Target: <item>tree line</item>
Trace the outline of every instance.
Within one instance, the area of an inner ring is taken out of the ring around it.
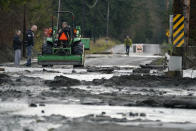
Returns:
[[[135,43],[161,43],[167,40],[165,32],[168,27],[168,15],[169,13],[166,9],[166,4],[165,0],[101,0],[62,0],[61,10],[68,10],[74,12],[75,16],[75,24],[82,26],[82,32],[84,37],[90,37],[95,39],[106,36],[107,20],[108,6],[109,8],[109,37],[112,38],[123,41],[123,40],[126,35],[130,35]],[[58,0],[0,0],[0,17],[1,15],[0,24],[0,49],[5,47],[5,45],[11,45],[13,36],[16,29],[23,29],[23,22],[24,4],[26,4],[26,15],[27,29],[33,24],[37,24],[39,28],[39,32],[37,34],[38,39],[41,41],[42,39],[43,29],[51,25],[51,16],[55,16],[55,21],[57,15],[55,12],[58,8]],[[71,23],[71,16],[62,15],[60,22],[67,21]]]

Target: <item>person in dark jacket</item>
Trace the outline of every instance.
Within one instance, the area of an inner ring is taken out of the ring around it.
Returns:
[[[31,66],[31,61],[32,53],[32,49],[34,45],[34,34],[37,30],[37,26],[35,25],[33,25],[30,30],[27,31],[26,36],[26,42],[25,40],[26,44],[27,56],[27,61],[26,66]]]
[[[13,39],[13,43],[14,55],[14,62],[15,66],[19,66],[20,65],[21,55],[21,49],[22,43],[20,39],[21,32],[22,31],[18,30],[17,29],[16,34]]]

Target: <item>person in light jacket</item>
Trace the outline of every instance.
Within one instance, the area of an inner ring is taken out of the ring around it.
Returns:
[[[127,35],[124,41],[125,46],[126,50],[126,54],[129,55],[130,48],[132,45],[132,39]]]

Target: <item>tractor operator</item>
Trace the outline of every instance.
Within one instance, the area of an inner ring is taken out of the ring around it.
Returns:
[[[59,36],[58,37],[60,41],[66,42],[70,40],[71,40],[71,31],[70,26],[66,23],[68,22],[63,22],[62,25],[62,27],[59,31]]]
[[[129,55],[130,47],[132,46],[132,42],[131,38],[127,35],[124,41],[126,50],[126,54]]]

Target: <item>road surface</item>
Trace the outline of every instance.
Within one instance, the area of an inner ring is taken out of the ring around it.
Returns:
[[[124,45],[118,45],[107,51],[113,53],[109,55],[89,55],[87,60],[86,61],[86,65],[91,66],[137,66],[146,64],[151,62],[151,61],[161,57],[162,56],[155,56],[154,57],[153,52],[141,53],[133,53],[133,49],[131,47],[129,56],[125,55],[125,50]],[[151,46],[151,48],[156,48],[156,45],[155,47]]]
[[[55,66],[52,68],[42,68],[35,63],[31,68],[22,67],[18,68],[13,67],[12,64],[4,64],[0,67],[6,70],[0,73],[0,131],[88,131],[172,131],[195,131],[196,129],[196,99],[196,80],[188,79],[179,79],[167,78],[160,76],[160,73],[152,73],[150,69],[147,76],[143,73],[135,75],[134,70],[141,64],[149,63],[153,60],[161,57],[152,54],[154,53],[134,54],[132,51],[129,56],[124,55],[124,49],[123,45],[119,45],[110,50],[114,54],[105,54],[87,55],[85,68],[78,68],[74,69],[69,66]]]

